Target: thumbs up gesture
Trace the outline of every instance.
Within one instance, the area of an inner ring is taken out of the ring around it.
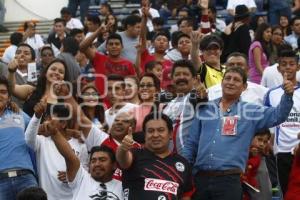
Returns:
[[[283,86],[285,93],[289,95],[293,95],[294,89],[294,85],[292,81],[288,80],[286,71],[283,76]]]
[[[197,78],[195,80],[194,87],[196,91],[197,97],[198,98],[203,99],[208,97],[208,94],[206,88],[203,83],[202,83],[200,79],[200,75],[197,75]]]
[[[122,141],[121,146],[121,148],[125,151],[126,151],[130,150],[133,146],[134,142],[132,132],[132,127],[129,127],[128,129],[128,133],[124,138]]]

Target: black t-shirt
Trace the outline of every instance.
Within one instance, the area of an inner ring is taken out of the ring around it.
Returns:
[[[173,153],[168,156],[164,158],[157,157],[154,153],[146,149],[135,149],[132,151],[133,155],[133,161],[132,165],[129,169],[123,170],[122,183],[123,181],[124,196],[130,200],[154,200],[158,199],[169,200],[174,200],[179,199],[185,194],[190,194],[193,190],[193,185],[192,181],[191,168],[187,161],[181,156]]]

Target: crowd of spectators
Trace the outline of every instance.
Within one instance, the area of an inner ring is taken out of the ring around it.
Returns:
[[[100,199],[129,200],[203,200],[271,200],[274,195],[284,200],[296,200],[300,194],[299,134],[300,120],[299,60],[300,30],[300,0],[239,0],[217,1],[209,0],[127,1],[127,3],[139,3],[141,7],[120,20],[107,1],[101,1],[98,14],[88,12],[89,0],[69,1],[68,7],[62,8],[46,39],[36,31],[36,22],[30,19],[24,22],[24,31],[12,33],[10,37],[11,44],[5,51],[0,64],[0,200],[27,199],[74,200]],[[77,6],[80,5],[80,17],[76,17]],[[170,18],[176,19],[178,23],[168,24]],[[219,8],[226,4],[225,11]]]

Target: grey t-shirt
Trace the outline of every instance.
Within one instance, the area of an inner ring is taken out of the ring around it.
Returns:
[[[118,33],[121,37],[122,38],[123,48],[121,53],[121,57],[129,60],[133,63],[137,62],[136,61],[136,57],[137,53],[136,45],[138,44],[139,38],[133,38],[129,37],[124,33],[126,32],[118,32]],[[105,54],[106,52],[106,41],[105,41],[98,47],[98,51],[99,51]]]

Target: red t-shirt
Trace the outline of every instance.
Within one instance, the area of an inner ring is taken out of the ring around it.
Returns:
[[[124,76],[132,75],[136,75],[136,73],[132,63],[128,60],[121,58],[117,61],[115,61],[111,60],[108,56],[101,54],[97,52],[93,60],[93,66],[95,70],[95,74],[96,78],[95,82],[97,89],[98,89],[100,94],[106,96],[107,91],[106,93],[105,89],[107,88],[105,82],[106,84],[106,75],[112,74],[116,74]]]
[[[154,55],[151,54],[150,55],[148,50],[146,50],[142,53],[141,58],[141,73],[144,73],[145,69],[146,62],[147,63],[151,61],[155,61],[156,60]],[[163,68],[163,70],[167,68],[172,68],[173,64],[170,60],[163,59],[165,60],[162,62]]]
[[[299,199],[300,193],[300,160],[299,149],[294,157],[294,158],[291,170],[289,176],[288,188],[284,198],[284,200],[295,200]]]

